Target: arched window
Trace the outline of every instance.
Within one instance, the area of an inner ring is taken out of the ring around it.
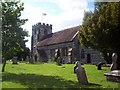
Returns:
[[[81,52],[81,57],[82,59],[85,58],[84,49],[82,49]]]

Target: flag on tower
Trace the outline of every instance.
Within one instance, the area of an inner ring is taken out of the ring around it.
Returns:
[[[42,14],[45,16],[48,14],[44,13]]]

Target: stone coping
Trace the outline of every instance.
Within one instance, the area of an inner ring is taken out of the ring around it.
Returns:
[[[107,73],[103,74],[106,76],[111,76],[116,77],[120,77],[120,70],[114,70],[112,71],[111,71]]]

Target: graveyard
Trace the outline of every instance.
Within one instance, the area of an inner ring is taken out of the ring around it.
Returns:
[[[74,72],[74,68],[75,64],[63,64],[60,66],[59,66],[55,63],[41,63],[29,64],[25,62],[20,62],[17,64],[12,64],[12,62],[8,61],[7,60],[6,67],[6,71],[2,73],[2,88],[84,88],[96,88],[94,89],[101,88],[99,89],[106,88],[119,88],[120,84],[115,82],[107,81],[105,75],[104,77],[104,73],[108,72],[110,71],[110,67],[102,67],[102,70],[97,70],[97,66],[95,65],[89,64],[85,64],[81,66],[84,67],[88,81],[88,84],[86,85],[82,85],[78,83],[77,77],[75,73]]]
[[[120,88],[120,28],[120,24],[119,20],[120,16],[120,2],[105,2],[101,1],[99,2],[92,0],[91,2],[87,2],[90,0],[45,0],[3,0],[1,4],[0,12],[1,10],[0,25],[1,30],[0,37],[0,63],[1,61],[0,67],[1,71],[0,78],[0,85],[2,85],[2,89],[9,89],[11,88],[17,90],[19,88],[31,90],[34,89],[36,90],[40,88],[57,89],[55,88],[66,89],[77,88],[82,89],[86,89],[90,88],[91,90],[96,89],[111,89],[115,90]],[[25,1],[33,1],[31,2],[23,2]],[[109,64],[108,66],[102,64]],[[25,12],[21,12],[25,9]],[[54,3],[53,1],[58,1]],[[45,20],[46,14],[47,16]]]

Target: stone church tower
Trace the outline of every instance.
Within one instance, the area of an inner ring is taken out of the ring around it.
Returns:
[[[39,57],[37,56],[39,56],[37,50],[37,46],[36,46],[38,42],[46,37],[47,35],[52,33],[52,25],[50,24],[41,23],[37,23],[37,24],[32,26],[32,31],[31,44],[31,51],[32,59],[35,60],[35,56]]]

